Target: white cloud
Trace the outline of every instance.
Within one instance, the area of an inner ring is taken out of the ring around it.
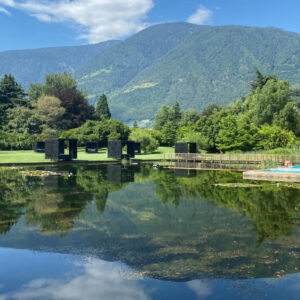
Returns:
[[[153,0],[64,0],[0,0],[0,4],[5,6],[24,11],[43,22],[52,22],[67,23],[76,26],[79,32],[79,39],[87,39],[90,43],[94,43],[111,39],[115,39],[132,34],[146,27],[145,19],[148,13],[152,8],[154,4]]]
[[[196,12],[190,16],[187,20],[187,22],[195,24],[201,25],[205,23],[211,19],[213,13],[212,12],[212,11],[202,5],[200,5]]]
[[[9,11],[8,12],[5,8],[1,7],[0,8],[0,14],[1,12],[6,14],[7,15],[11,15]]]
[[[114,263],[94,259],[83,265],[77,265],[84,268],[82,274],[76,277],[64,276],[64,279],[36,279],[23,286],[17,291],[8,294],[0,295],[0,300],[7,300],[11,299],[20,300],[45,299],[61,299],[84,300],[100,299],[105,300],[114,299],[133,300],[131,299],[144,300],[149,300],[149,298],[138,283],[138,282],[130,278],[130,271],[124,271]]]

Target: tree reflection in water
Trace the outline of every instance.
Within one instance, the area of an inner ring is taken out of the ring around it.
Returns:
[[[71,171],[77,176],[69,177],[28,177],[21,174],[18,170],[0,169],[0,241],[0,245],[19,245],[21,233],[23,239],[21,247],[34,248],[42,247],[45,243],[54,251],[58,251],[59,243],[67,243],[73,251],[81,251],[86,254],[90,251],[122,261],[154,277],[178,280],[199,278],[201,274],[228,277],[236,276],[245,278],[263,276],[274,276],[278,271],[295,272],[300,254],[298,249],[300,233],[297,226],[299,222],[300,191],[298,185],[293,185],[252,182],[252,186],[244,183],[240,173],[223,171],[177,172],[170,170],[155,170],[148,163],[140,166],[115,166],[111,168],[104,165],[61,167],[57,170]],[[33,246],[32,239],[25,227],[40,232],[43,236],[35,236]],[[48,235],[57,236],[51,243],[46,239]],[[19,223],[18,233],[11,229]],[[23,217],[27,225],[20,225]]]
[[[140,167],[125,167],[115,165],[113,171],[117,175],[109,174],[109,182],[107,178],[107,167],[84,166],[73,167],[76,177],[30,177],[21,175],[18,170],[0,169],[0,204],[1,210],[0,233],[7,233],[23,214],[29,224],[41,224],[43,233],[58,232],[66,232],[71,229],[75,218],[79,216],[81,211],[94,199],[99,213],[104,212],[107,199],[110,193],[120,190],[135,180],[138,183],[153,181],[155,185],[155,193],[163,204],[172,203],[177,207],[182,201],[200,198],[206,200],[215,205],[224,206],[238,212],[242,215],[251,218],[254,228],[258,234],[260,243],[266,238],[275,239],[280,236],[290,236],[293,224],[299,224],[298,213],[300,205],[300,187],[295,185],[291,187],[286,184],[277,185],[273,183],[257,183],[257,187],[241,187],[234,185],[243,181],[240,173],[221,171],[205,171],[189,174],[179,173],[179,176],[175,176],[172,170],[155,170],[149,165],[145,164]],[[231,185],[221,185],[225,183],[234,183]]]

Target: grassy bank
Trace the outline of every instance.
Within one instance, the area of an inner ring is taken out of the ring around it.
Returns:
[[[31,150],[26,150],[24,151],[0,151],[0,163],[40,163],[51,162],[50,160],[43,158],[46,156],[42,153],[36,153]],[[114,160],[107,158],[107,148],[101,148],[98,153],[94,154],[87,154],[83,148],[78,148],[78,157],[75,161],[112,161]],[[163,153],[174,152],[174,148],[166,147],[159,147],[155,153],[138,155],[134,158],[143,160],[154,159],[163,159]]]

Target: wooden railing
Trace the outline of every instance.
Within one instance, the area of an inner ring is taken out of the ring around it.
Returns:
[[[170,161],[171,162],[206,162],[222,164],[252,164],[261,165],[265,162],[272,162],[279,166],[283,166],[286,161],[290,161],[294,165],[300,165],[300,155],[290,155],[256,154],[257,153],[249,154],[239,153],[217,154],[210,154],[188,153],[167,153],[163,155],[166,162]]]

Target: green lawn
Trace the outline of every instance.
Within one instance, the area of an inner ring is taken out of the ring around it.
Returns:
[[[23,151],[0,151],[0,163],[32,163],[51,162],[50,160],[46,160],[43,153],[36,153],[31,150],[27,150]],[[87,154],[83,148],[78,148],[78,159],[74,161],[114,161],[111,159],[107,158],[107,148],[98,149],[100,151],[96,154]],[[170,147],[160,147],[155,153],[138,155],[134,158],[144,160],[151,159],[163,159],[163,153],[174,152],[174,148]]]

